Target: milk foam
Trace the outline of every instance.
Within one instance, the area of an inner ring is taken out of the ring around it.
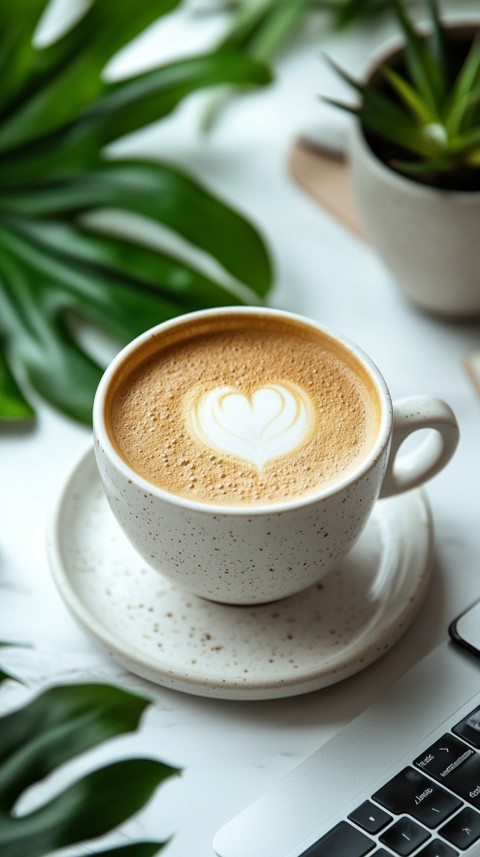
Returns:
[[[184,413],[189,430],[206,445],[216,450],[248,461],[261,471],[266,462],[289,453],[308,440],[315,422],[315,409],[307,393],[300,387],[292,382],[282,381],[282,383],[264,385],[248,396],[230,386],[219,386],[205,393],[197,392],[187,395],[184,407]]]
[[[133,365],[128,363],[116,377],[106,408],[109,434],[123,460],[145,479],[176,495],[203,502],[225,505],[262,505],[313,494],[339,481],[361,463],[371,450],[378,432],[379,408],[378,397],[366,373],[356,359],[325,336],[288,321],[262,319],[253,313],[247,316],[226,316],[219,331],[217,322],[187,325],[172,341],[162,335],[157,343],[149,341]]]

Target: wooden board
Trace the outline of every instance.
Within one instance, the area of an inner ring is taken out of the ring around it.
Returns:
[[[465,366],[468,374],[479,396],[480,396],[480,351],[476,351],[467,356],[465,360]]]
[[[353,197],[349,167],[346,158],[339,153],[315,146],[300,138],[293,144],[288,161],[288,168],[291,175],[298,184],[330,214],[358,237],[364,238],[364,233],[360,224]]]

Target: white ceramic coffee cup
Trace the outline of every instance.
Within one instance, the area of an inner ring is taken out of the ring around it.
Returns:
[[[107,499],[122,528],[136,549],[150,566],[196,595],[227,604],[256,604],[284,598],[318,582],[342,560],[360,535],[378,498],[391,496],[418,486],[439,472],[452,457],[459,439],[458,424],[450,407],[442,400],[427,396],[412,396],[393,403],[384,379],[371,359],[353,342],[312,321],[290,313],[269,309],[233,307],[192,313],[164,323],[139,336],[117,355],[105,372],[96,394],[93,417],[96,459]],[[373,446],[359,466],[328,489],[285,502],[251,506],[216,505],[187,499],[157,487],[138,475],[118,454],[108,434],[105,417],[105,399],[113,377],[125,361],[151,337],[161,337],[163,332],[208,315],[218,321],[219,331],[227,313],[264,314],[272,318],[292,319],[334,339],[363,366],[377,393],[381,412],[379,429]],[[398,448],[415,430],[432,429],[423,441],[410,452],[402,454]]]

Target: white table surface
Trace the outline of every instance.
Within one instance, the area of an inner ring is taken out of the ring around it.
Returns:
[[[339,120],[317,101],[316,93],[340,91],[320,59],[321,47],[353,69],[358,68],[389,31],[388,26],[351,31],[341,38],[325,35],[320,27],[311,29],[280,62],[276,85],[229,108],[211,137],[201,138],[196,129],[201,98],[195,96],[172,117],[128,143],[128,148],[159,154],[184,166],[246,213],[266,235],[275,263],[277,285],[269,303],[310,316],[343,332],[358,342],[380,366],[394,397],[425,392],[444,397],[456,411],[463,436],[453,463],[427,486],[436,525],[436,557],[428,596],[410,630],[388,654],[360,674],[326,690],[285,700],[241,703],[199,698],[154,686],[127,674],[91,643],[69,616],[52,583],[45,552],[45,535],[49,506],[79,450],[86,445],[91,433],[39,402],[39,419],[33,428],[19,431],[0,427],[0,638],[32,642],[33,648],[1,650],[1,664],[24,678],[27,687],[9,683],[0,691],[1,710],[15,706],[46,684],[59,681],[112,680],[152,695],[155,701],[137,734],[90,754],[89,758],[55,779],[57,786],[78,770],[122,753],[154,755],[184,769],[181,777],[164,785],[141,815],[123,828],[120,842],[132,837],[174,837],[163,853],[169,857],[212,857],[211,839],[216,829],[326,740],[381,693],[384,688],[446,636],[449,621],[480,594],[480,402],[463,368],[464,357],[480,346],[480,323],[461,324],[433,319],[406,303],[369,247],[355,239],[311,202],[287,176],[286,161],[294,137],[306,128]],[[166,24],[153,28],[144,40],[121,59],[122,65],[145,63],[157,54],[173,55],[195,43],[207,43],[222,21],[193,26],[182,13]],[[457,10],[478,9],[478,1],[450,4]]]

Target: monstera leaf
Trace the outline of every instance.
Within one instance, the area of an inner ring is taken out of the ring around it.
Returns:
[[[0,641],[0,649],[5,647],[10,648],[10,647],[19,648],[30,648],[30,644],[23,642]],[[19,678],[7,672],[0,666],[0,685],[4,682],[9,680],[13,680],[19,682],[20,680]]]
[[[0,419],[21,420],[33,416],[32,389],[72,418],[89,423],[93,396],[102,371],[78,332],[85,323],[114,334],[120,345],[156,323],[183,312],[216,305],[256,302],[267,294],[271,283],[271,266],[263,240],[249,222],[183,172],[158,159],[113,159],[106,156],[106,147],[117,139],[169,114],[185,96],[202,87],[218,84],[266,84],[269,72],[255,60],[225,48],[116,81],[108,81],[102,71],[111,57],[155,19],[173,9],[179,0],[93,0],[71,27],[46,44],[34,39],[46,0],[23,0],[20,14],[17,0],[2,0],[0,7],[0,347]],[[145,220],[180,236],[182,244],[210,263],[206,266],[168,249],[158,249],[158,242],[144,242]]]
[[[14,676],[7,672],[0,666],[0,686],[4,682],[10,680],[15,680]],[[4,647],[8,647],[11,645],[16,645],[10,643],[6,641],[0,641],[0,648]]]
[[[28,789],[71,760],[111,738],[135,730],[149,701],[115,687],[101,684],[77,684],[53,687],[38,696],[22,708],[0,718],[0,854],[4,857],[44,857],[66,847],[89,841],[90,854],[114,857],[154,857],[165,843],[154,841],[145,841],[93,851],[90,841],[102,837],[139,811],[151,797],[162,782],[180,772],[164,763],[145,758],[131,758],[114,762],[86,774],[40,805],[28,811],[16,812],[16,805]]]

